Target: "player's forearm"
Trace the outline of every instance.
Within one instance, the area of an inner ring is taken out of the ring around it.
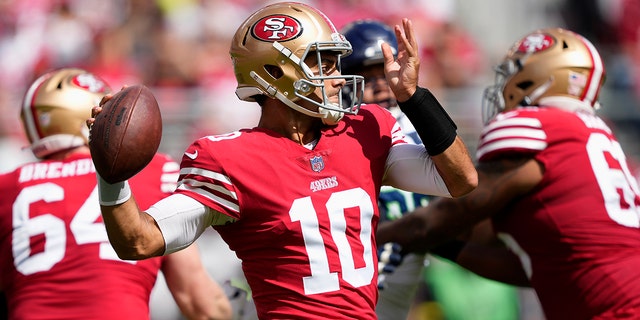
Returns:
[[[443,179],[452,197],[459,197],[467,194],[475,189],[478,184],[478,175],[467,149],[464,143],[460,137],[456,137],[453,143],[443,152],[432,157],[440,175]]]
[[[162,255],[164,251],[163,237],[153,218],[147,214],[140,211],[136,202],[132,195],[131,190],[127,181],[110,184],[97,175],[98,192],[102,215],[110,242],[116,252],[121,259],[130,260],[137,260],[155,256]]]
[[[376,232],[376,240],[378,244],[388,243],[390,242],[399,244],[402,248],[403,252],[407,252],[426,253],[433,246],[438,244],[432,243],[427,239],[431,237],[433,231],[429,228],[429,221],[414,211],[412,214],[406,215],[399,219],[380,224]],[[437,242],[439,240],[433,239]]]
[[[459,235],[470,230],[477,221],[470,217],[465,217],[464,208],[461,204],[460,199],[442,198],[438,198],[425,207],[419,207],[410,214],[404,215],[402,218],[379,225],[376,233],[377,243],[395,242],[399,244],[403,247],[403,252],[413,252],[424,253],[429,251],[433,248],[455,238]]]
[[[399,107],[411,122],[427,150],[430,156],[438,155],[447,149],[455,140],[457,136],[457,126],[432,93],[428,89],[419,87],[409,99],[403,102],[398,101]]]
[[[232,309],[231,304],[222,287],[212,278],[204,267],[202,263],[197,245],[194,244],[186,248],[177,252],[167,255],[163,260],[162,271],[168,287],[172,294],[183,315],[188,319],[232,319]]]
[[[157,227],[152,217],[145,213],[139,211],[137,204],[133,198],[132,198],[121,204],[113,206],[101,206],[102,215],[109,238],[111,244],[118,255],[121,259],[130,260],[137,260],[162,255],[164,252],[164,245],[160,231]]]
[[[179,306],[182,313],[188,319],[200,319],[223,320],[232,319],[233,313],[230,301],[225,294],[222,288],[210,278],[202,278],[201,282],[192,283],[189,296],[180,297],[174,294],[174,297]]]
[[[416,91],[411,98],[404,102],[399,102],[399,106],[413,124],[427,151],[434,161],[452,196],[457,197],[468,193],[477,186],[477,173],[467,149],[463,142],[456,132],[457,126],[431,92],[427,89],[418,87]]]

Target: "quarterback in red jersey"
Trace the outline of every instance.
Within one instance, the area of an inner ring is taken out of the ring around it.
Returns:
[[[636,182],[629,170],[624,152],[611,130],[594,112],[599,108],[598,95],[604,81],[605,71],[600,55],[589,41],[579,35],[565,29],[543,29],[531,33],[516,43],[496,70],[496,84],[485,91],[485,124],[477,151],[479,182],[478,188],[463,198],[438,200],[419,213],[381,227],[378,235],[381,239],[398,241],[405,249],[425,250],[453,235],[459,234],[485,218],[491,218],[496,235],[512,252],[511,256],[519,258],[520,266],[502,269],[483,269],[482,274],[500,280],[517,284],[529,284],[535,289],[548,319],[600,319],[640,317],[640,232],[640,193]],[[472,270],[482,267],[470,260],[477,246],[472,242],[465,247],[461,244],[449,248],[449,257]],[[486,254],[483,262],[514,262],[505,254],[503,260],[490,261]],[[403,230],[403,234],[394,234],[393,230]]]
[[[32,85],[25,96],[21,116],[33,153],[41,161],[24,164],[12,172],[0,176],[0,255],[0,290],[6,294],[9,319],[149,319],[149,296],[155,283],[158,271],[162,270],[182,312],[190,318],[205,316],[225,318],[231,314],[230,307],[222,290],[209,276],[201,263],[197,247],[193,246],[178,254],[141,261],[121,261],[110,244],[100,213],[95,171],[87,145],[86,118],[90,116],[91,109],[111,89],[97,76],[80,69],[67,68],[50,72],[38,78]],[[131,188],[137,192],[139,205],[145,208],[168,195],[175,189],[179,165],[167,156],[158,154],[144,170],[131,179]]]
[[[384,58],[380,44],[384,42],[390,45],[393,53],[397,53],[397,41],[394,30],[382,22],[376,20],[367,19],[352,21],[340,31],[351,44],[353,53],[341,60],[343,72],[360,75],[365,79],[363,103],[376,104],[389,110],[396,119],[405,136],[405,140],[411,143],[422,143],[415,129],[407,117],[401,112],[387,83],[384,71]],[[375,311],[379,319],[406,319],[418,288],[420,276],[425,265],[425,254],[412,254],[402,255],[399,247],[392,244],[378,243],[379,296]],[[380,208],[380,224],[409,213],[417,206],[426,205],[432,196],[408,192],[387,186],[383,186],[379,194],[378,204]]]
[[[175,193],[141,213],[127,183],[108,184],[99,178],[99,196],[102,203],[102,214],[113,245],[120,256],[139,259],[175,252],[195,241],[207,227],[213,226],[239,257],[261,319],[374,319],[377,296],[377,259],[374,233],[379,217],[377,198],[381,185],[387,184],[412,191],[450,197],[466,194],[475,187],[477,176],[466,147],[457,135],[455,125],[428,89],[417,87],[419,65],[418,50],[411,22],[406,18],[395,30],[399,40],[398,59],[394,57],[388,44],[383,45],[387,74],[395,96],[425,143],[421,145],[408,144],[392,113],[377,105],[359,105],[363,77],[340,74],[340,57],[351,53],[351,46],[322,12],[304,4],[285,2],[262,7],[242,23],[232,41],[230,52],[238,82],[236,93],[240,99],[257,102],[261,108],[261,117],[257,127],[198,139],[187,148],[182,159],[178,187]],[[349,93],[352,99],[341,99]],[[94,115],[102,110],[96,106]]]

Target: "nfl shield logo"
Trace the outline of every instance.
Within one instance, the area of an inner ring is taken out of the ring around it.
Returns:
[[[324,169],[324,165],[323,158],[320,156],[316,156],[310,159],[310,161],[311,167],[313,171],[318,172],[319,172]]]

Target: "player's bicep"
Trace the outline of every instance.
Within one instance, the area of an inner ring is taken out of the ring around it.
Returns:
[[[385,166],[385,174],[383,178],[383,184],[391,186],[400,189],[417,193],[424,194],[447,197],[451,197],[447,187],[444,181],[438,172],[435,164],[422,145],[416,145],[403,143],[392,146]]]
[[[174,194],[156,203],[146,212],[154,218],[162,233],[165,243],[165,255],[182,249],[190,245],[210,226],[218,224],[224,224],[232,218],[212,210],[194,199],[182,194]]]

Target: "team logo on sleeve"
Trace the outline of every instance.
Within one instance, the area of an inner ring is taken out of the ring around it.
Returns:
[[[286,15],[271,15],[261,19],[252,27],[251,32],[253,36],[257,39],[270,42],[277,41],[285,41],[294,39],[301,35],[302,31],[302,26],[300,22],[294,18]]]
[[[314,172],[319,172],[324,169],[324,162],[322,156],[314,156],[314,157],[310,159],[310,161],[311,167]]]

